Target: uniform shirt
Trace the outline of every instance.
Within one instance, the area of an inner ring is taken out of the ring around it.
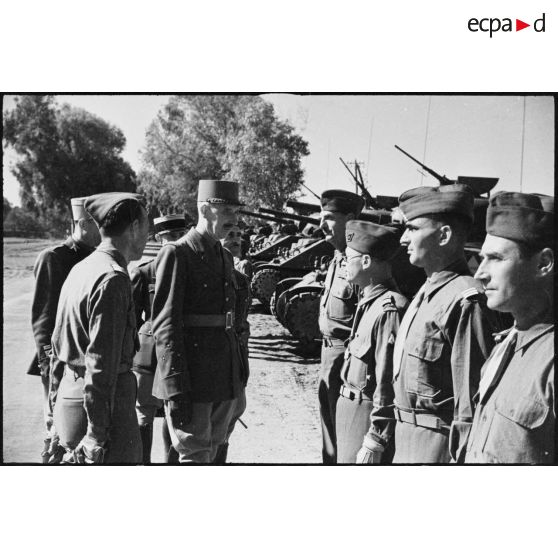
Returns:
[[[167,400],[187,393],[194,402],[216,402],[234,399],[242,390],[240,352],[235,328],[189,326],[185,328],[184,321],[190,316],[206,315],[223,317],[228,313],[235,313],[234,269],[232,256],[218,241],[212,242],[195,229],[190,229],[187,234],[177,241],[168,243],[161,248],[156,259],[156,284],[152,310],[152,321],[156,344],[157,368],[154,381],[153,396]]]
[[[349,336],[358,298],[357,288],[352,286],[346,279],[346,257],[340,252],[336,250],[335,255],[328,268],[324,286],[324,290],[320,302],[319,327],[323,336],[345,341]]]
[[[376,441],[385,446],[392,437],[394,425],[392,372],[393,368],[393,346],[402,316],[408,304],[407,299],[399,293],[394,281],[368,287],[363,290],[363,295],[358,304],[352,329],[345,355],[345,361],[341,374],[344,385],[351,390],[360,392],[373,401],[373,409],[370,415],[370,435]]]
[[[476,409],[472,427],[469,437],[465,459],[466,463],[553,463],[555,452],[555,424],[556,420],[554,386],[554,316],[526,330],[519,330],[516,342],[509,361],[500,377],[495,379],[494,384],[487,390]]]
[[[473,397],[477,390],[480,378],[480,371],[494,344],[492,334],[495,329],[485,305],[485,297],[478,289],[478,284],[472,277],[465,260],[458,260],[444,270],[432,274],[425,286],[425,294],[405,339],[400,371],[394,382],[395,406],[405,411],[414,410],[439,417],[448,427],[443,435],[432,434],[431,448],[426,444],[413,445],[411,440],[396,440],[395,462],[399,461],[397,453],[402,450],[405,462],[428,462],[446,454],[445,460],[449,460],[449,449],[447,439],[450,427],[466,432],[470,429],[473,416]],[[413,436],[419,428],[410,429],[406,423],[397,423],[396,429],[401,424],[401,431]],[[452,448],[452,457],[463,452],[465,447]],[[406,448],[414,447],[409,454]]]
[[[110,411],[118,374],[130,371],[134,353],[137,347],[135,316],[132,298],[131,285],[124,256],[103,242],[91,256],[78,264],[72,269],[62,289],[52,341],[53,352],[56,360],[69,366],[79,374],[84,373],[84,401],[89,423],[88,432],[93,431],[95,436],[102,439],[102,434],[110,425]]]
[[[241,377],[242,383],[246,386],[249,375],[249,350],[248,345],[250,334],[250,325],[248,319],[249,308],[251,303],[250,281],[246,275],[236,269],[234,270],[235,306],[235,327],[239,343],[240,349],[242,369],[241,370]]]
[[[51,338],[55,322],[58,303],[62,286],[73,266],[92,253],[94,249],[77,242],[70,236],[64,243],[56,247],[43,250],[39,255],[34,265],[35,287],[32,304],[31,320],[36,346],[36,356],[28,371],[32,375],[39,375],[38,362],[43,363],[48,362],[48,357],[45,353],[45,347],[51,345]]]

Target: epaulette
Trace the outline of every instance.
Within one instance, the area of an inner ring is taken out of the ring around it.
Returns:
[[[472,287],[465,290],[461,293],[461,295],[463,299],[467,299],[477,295],[481,294],[477,288],[473,287]]]
[[[393,311],[397,311],[396,303],[394,298],[393,295],[389,294],[383,299],[382,304],[382,308],[384,312]]]
[[[111,266],[112,267],[114,271],[122,273],[126,275],[128,275],[128,273],[126,269],[116,263],[112,263]]]

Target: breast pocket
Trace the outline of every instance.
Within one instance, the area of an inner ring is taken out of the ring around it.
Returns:
[[[369,354],[372,348],[371,343],[371,335],[359,335],[350,342],[348,349],[350,353],[350,361],[347,376],[347,381],[354,387],[358,389],[362,389],[366,387],[367,382]]]
[[[443,353],[445,344],[443,340],[438,337],[426,337],[418,340],[410,349],[408,355],[411,360],[412,368],[416,370],[416,385],[410,386],[412,390],[422,397],[431,398],[439,394],[442,388],[443,358]]]
[[[335,320],[351,322],[353,317],[355,308],[355,302],[353,297],[354,291],[351,285],[344,280],[336,280],[332,286],[330,293],[327,310],[330,317]]]
[[[495,400],[495,413],[486,438],[483,450],[496,461],[504,463],[512,463],[516,462],[531,463],[543,462],[544,458],[543,454],[545,446],[542,440],[548,437],[543,432],[550,408],[535,395],[527,395],[519,398],[501,397]]]

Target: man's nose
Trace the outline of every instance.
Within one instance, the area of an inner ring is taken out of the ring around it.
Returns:
[[[486,267],[484,260],[481,260],[480,264],[475,273],[474,278],[482,282],[487,282],[488,276],[487,270]]]
[[[403,234],[400,239],[400,244],[403,246],[405,246],[409,244],[408,232],[406,229],[403,233]]]

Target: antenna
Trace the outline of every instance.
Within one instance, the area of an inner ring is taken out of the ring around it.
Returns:
[[[429,129],[429,124],[431,104],[432,97],[431,94],[428,98],[428,103],[426,119],[425,135],[424,142],[424,149],[422,161],[426,161],[427,142]],[[424,173],[421,173],[421,177],[420,186],[424,185],[423,184]]]

